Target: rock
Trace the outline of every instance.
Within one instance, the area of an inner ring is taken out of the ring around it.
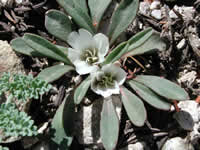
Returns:
[[[200,147],[200,142],[199,144],[200,136],[200,131],[199,133],[200,127],[200,105],[194,101],[190,100],[191,101],[182,101],[178,103],[178,107],[183,111],[188,113],[191,116],[185,115],[182,113],[178,113],[178,117],[181,118],[185,118],[183,119],[179,119],[178,121],[181,126],[183,129],[187,129],[189,126],[191,129],[191,125],[193,121],[193,124],[192,131],[188,133],[188,135],[187,139],[192,142],[190,143],[197,147]],[[191,120],[192,117],[192,121]]]
[[[166,141],[162,148],[162,150],[194,150],[194,147],[187,141],[186,140],[179,137],[175,137],[175,138],[170,139]]]
[[[199,122],[195,124],[193,128],[193,131],[189,133],[188,137],[189,135],[189,140],[190,140],[192,145],[195,147],[197,148],[195,149],[200,148],[200,142],[199,144],[200,136],[200,131],[199,133],[200,127],[200,122]]]
[[[158,9],[162,6],[161,5],[160,1],[153,1],[150,6],[150,8],[151,10]]]
[[[38,144],[31,149],[33,150],[50,150],[48,143],[44,142],[42,142]]]
[[[199,104],[194,101],[190,100],[186,101],[182,101],[178,103],[178,107],[182,110],[180,112],[176,112],[173,116],[178,122],[181,127],[186,130],[193,130],[194,124],[198,123],[200,120],[200,108]]]
[[[194,101],[190,100],[186,101],[182,101],[178,103],[178,107],[182,110],[188,112],[191,116],[194,122],[194,123],[198,123],[200,120],[200,105]]]
[[[78,113],[77,117],[75,120],[75,136],[80,144],[91,146],[102,146],[101,140],[100,137],[100,119],[103,101],[103,99],[97,99],[99,100],[95,100],[90,106],[85,106],[81,107],[81,109]],[[122,105],[119,96],[112,96],[114,105],[118,116],[120,119],[121,107]]]
[[[186,69],[182,74],[182,76],[180,73],[180,79],[179,77],[178,81],[181,85],[181,83],[185,83],[187,86],[191,86],[195,81],[197,78],[197,72],[196,71],[184,72],[187,71]]]
[[[174,7],[174,10],[181,14],[184,20],[193,20],[194,15],[195,11],[194,7],[188,7],[184,6],[178,7],[176,4]]]
[[[0,7],[6,7],[11,8],[13,6],[14,0],[0,0]]]
[[[185,111],[178,111],[180,112],[176,112],[173,116],[173,118],[175,118],[181,127],[185,130],[192,131],[194,126],[194,122],[191,115],[187,112]]]
[[[15,1],[16,4],[20,4],[24,1],[22,0],[15,0]]]
[[[177,45],[177,49],[179,49],[179,50],[184,48],[186,45],[186,40],[183,38]]]
[[[149,3],[145,1],[144,2],[140,2],[139,11],[140,13],[146,15],[150,15],[150,3]]]
[[[172,19],[177,19],[179,17],[173,12],[175,11],[171,10],[169,12],[169,17]]]
[[[151,16],[158,20],[161,20],[162,18],[162,13],[160,9],[155,9],[151,12]]]
[[[119,150],[150,150],[146,143],[142,141],[140,142],[138,142],[134,144],[130,144],[126,147]]]
[[[1,41],[0,39],[0,78],[4,72],[10,72],[11,74],[18,73],[25,73],[25,71],[22,63],[21,60],[15,53],[12,49],[10,45],[9,45],[7,41]]]

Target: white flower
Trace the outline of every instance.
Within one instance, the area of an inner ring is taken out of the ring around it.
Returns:
[[[120,92],[120,88],[119,86],[123,84],[126,78],[126,72],[122,69],[120,67],[116,66],[113,64],[108,64],[104,66],[103,65],[102,69],[96,72],[91,74],[92,78],[91,83],[91,89],[96,93],[103,96],[104,97],[108,97],[112,95],[113,94],[119,94]]]
[[[68,44],[70,44],[72,48],[69,48],[68,51],[68,57],[75,66],[76,67],[76,71],[81,75],[83,74],[87,74],[93,72],[95,72],[98,68],[97,64],[98,64],[104,61],[104,57],[107,53],[109,49],[109,41],[107,37],[103,34],[99,33],[95,35],[94,36],[86,30],[84,29],[79,29],[79,32],[72,32],[68,37]]]

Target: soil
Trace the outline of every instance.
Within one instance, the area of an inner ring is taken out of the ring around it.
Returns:
[[[193,34],[198,38],[200,38],[200,26],[198,18],[200,10],[200,0],[195,0],[185,1],[179,0],[172,2],[167,2],[161,0],[162,6],[167,6],[167,12],[176,5],[181,6],[193,6],[195,11],[195,17],[192,19],[184,20],[181,18],[174,19],[173,21],[166,17],[159,21],[151,17],[138,13],[137,18],[138,23],[131,26],[126,30],[126,36],[129,37],[140,31],[139,24],[141,23],[146,27],[151,27],[158,32],[161,33],[162,38],[166,40],[169,45],[167,51],[161,53],[157,52],[149,55],[145,55],[134,57],[145,66],[146,72],[142,69],[133,60],[129,59],[125,64],[131,68],[137,68],[136,74],[142,74],[146,73],[158,76],[162,76],[170,80],[175,82],[179,79],[182,72],[186,73],[190,71],[196,71],[198,80],[200,77],[200,56],[198,51],[199,49],[194,46],[189,39],[189,27],[195,27],[196,29]],[[20,5],[9,8],[3,8],[0,17],[0,39],[10,41],[15,38],[23,36],[27,32],[39,35],[47,39],[52,42],[55,41],[61,43],[57,39],[48,33],[44,26],[45,14],[49,9],[61,9],[55,1],[47,0],[28,0]],[[137,141],[144,140],[151,150],[159,150],[162,143],[171,135],[160,134],[158,133],[168,132],[176,129],[177,124],[172,117],[172,112],[167,112],[156,109],[145,103],[149,115],[146,125],[143,127],[138,128],[131,124],[124,110],[122,112],[122,119],[120,125],[120,131],[117,148],[119,149]],[[71,77],[77,73],[73,72],[68,74],[67,74],[60,79],[52,83],[54,87],[56,87],[57,91],[51,91],[46,95],[44,95],[42,100],[34,100],[32,101],[29,114],[35,122],[35,123],[39,128],[46,122],[50,123],[58,107],[61,103],[65,95],[64,91],[69,87],[65,86],[71,81]],[[18,54],[22,60],[27,74],[31,73],[35,76],[39,73],[41,69],[47,67],[43,62],[48,61],[49,66],[55,62],[49,59],[43,59],[33,58]],[[200,86],[198,83],[194,84],[188,84],[185,82],[181,82],[181,86],[189,93],[191,99],[195,99],[200,93]],[[13,143],[5,144],[1,144],[9,147],[12,150],[23,150],[24,143],[20,140]],[[80,145],[76,139],[72,142],[71,150],[81,150],[85,148],[84,145]],[[40,138],[40,141],[48,139],[49,124]],[[177,44],[181,41],[182,37],[186,39],[184,47],[180,49],[177,48]],[[51,99],[56,96],[56,103],[52,103]],[[183,138],[187,133],[182,131]]]

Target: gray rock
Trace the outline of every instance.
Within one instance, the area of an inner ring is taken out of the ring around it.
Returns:
[[[4,72],[17,73],[25,73],[25,71],[22,63],[21,60],[15,53],[12,49],[10,45],[9,45],[7,41],[1,41],[0,39],[0,78]]]
[[[183,84],[183,83],[189,87],[190,87],[196,83],[198,84],[197,72],[195,71],[189,71],[188,73],[188,69],[184,69],[186,70],[183,70],[183,72],[180,72],[179,75],[180,76],[178,80],[179,84]]]
[[[173,12],[175,11],[171,10],[169,12],[169,17],[172,19],[177,19],[179,17]]]
[[[77,116],[78,116],[75,120],[75,136],[80,144],[94,146],[102,146],[101,140],[100,137],[100,119],[103,101],[103,99],[97,99],[99,100],[95,100],[90,106],[83,106],[80,111],[79,111]],[[113,100],[112,100],[116,110],[118,116],[120,119],[121,107],[122,106],[119,96],[112,96]]]
[[[150,150],[146,143],[142,141],[141,142],[133,143],[135,144],[130,144],[126,147],[119,150]]]
[[[33,150],[50,150],[48,143],[44,142],[42,142],[38,144],[31,149]]]
[[[194,7],[190,7],[182,6],[180,7],[176,5],[175,4],[174,9],[175,11],[179,12],[182,16],[184,20],[192,20],[194,16],[195,11]]]
[[[154,9],[153,11],[152,9],[151,16],[158,20],[161,20],[162,18],[162,13],[160,9]]]
[[[180,112],[176,112],[173,116],[177,121],[181,127],[185,130],[192,131],[194,126],[194,122],[191,115],[187,112],[185,111],[178,111]]]
[[[195,124],[193,128],[193,131],[189,133],[188,137],[189,135],[189,138],[190,142],[191,140],[191,144],[198,148],[200,148],[200,142],[199,144],[200,136],[200,131],[199,133],[200,126],[200,122],[199,122]]]
[[[200,138],[200,131],[199,133],[200,125],[200,105],[194,101],[190,100],[191,101],[182,101],[178,103],[178,107],[183,111],[190,115],[190,116],[187,115],[183,113],[177,113],[179,114],[174,116],[176,116],[180,119],[179,120],[177,120],[181,126],[182,128],[187,130],[190,126],[191,129],[191,125],[193,122],[192,131],[188,133],[187,139],[192,142],[190,143],[195,146],[200,147],[200,143],[198,142]],[[192,122],[191,120],[192,117]],[[181,119],[179,118],[183,118]]]
[[[179,137],[177,137],[167,140],[162,148],[162,150],[194,150],[194,147],[186,140]]]
[[[0,7],[7,7],[11,8],[14,2],[14,0],[0,0]]]
[[[151,10],[158,9],[162,6],[161,5],[160,1],[153,1],[150,6],[150,8]]]
[[[179,49],[179,50],[184,48],[186,45],[186,40],[183,38],[177,45],[177,49]]]
[[[193,100],[189,100],[187,101],[182,101],[178,103],[178,107],[182,110],[183,110],[189,113],[191,116],[194,122],[194,123],[198,123],[200,120],[200,105],[194,101]]]
[[[140,2],[139,8],[139,12],[142,14],[146,15],[150,15],[150,3],[146,2]]]

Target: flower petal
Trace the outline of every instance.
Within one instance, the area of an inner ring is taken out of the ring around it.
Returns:
[[[103,65],[102,70],[105,72],[111,73],[114,77],[115,75],[116,80],[119,85],[121,85],[125,82],[126,76],[126,72],[124,70],[117,66],[113,64],[108,64],[104,66]]]
[[[96,90],[95,89],[91,89],[96,91],[94,91],[94,92],[98,94],[103,96],[104,97],[108,97],[112,95],[113,94],[119,94],[120,92],[119,86],[116,81],[113,87],[104,88],[97,86]]]
[[[116,81],[117,81],[119,85],[121,85],[125,82],[127,73],[123,70],[124,69],[119,68],[118,73],[116,75]]]
[[[91,66],[93,65],[89,65],[84,61],[76,60],[78,61],[74,61],[73,64],[75,65],[76,69],[77,72],[81,75],[86,74],[97,71],[98,70],[98,66],[95,65]]]
[[[79,36],[80,35],[76,32],[71,32],[68,37],[67,41],[69,45],[75,49],[79,50],[80,48],[80,46],[78,42],[77,41],[77,40]]]
[[[69,33],[71,34],[68,36],[68,40],[67,40],[70,45],[75,49],[77,49],[81,51],[87,48],[94,48],[95,46],[95,40],[94,42],[93,37],[91,33],[84,29],[79,29],[79,32],[78,33],[76,32]]]
[[[101,33],[96,34],[94,37],[93,36],[96,46],[97,50],[98,48],[99,62],[103,62],[104,58],[104,57],[107,53],[109,49],[109,42],[108,37],[107,37],[103,34]]]
[[[80,60],[80,55],[81,55],[80,51],[76,50],[77,49],[68,48],[68,57],[72,63],[73,63],[78,60]]]

